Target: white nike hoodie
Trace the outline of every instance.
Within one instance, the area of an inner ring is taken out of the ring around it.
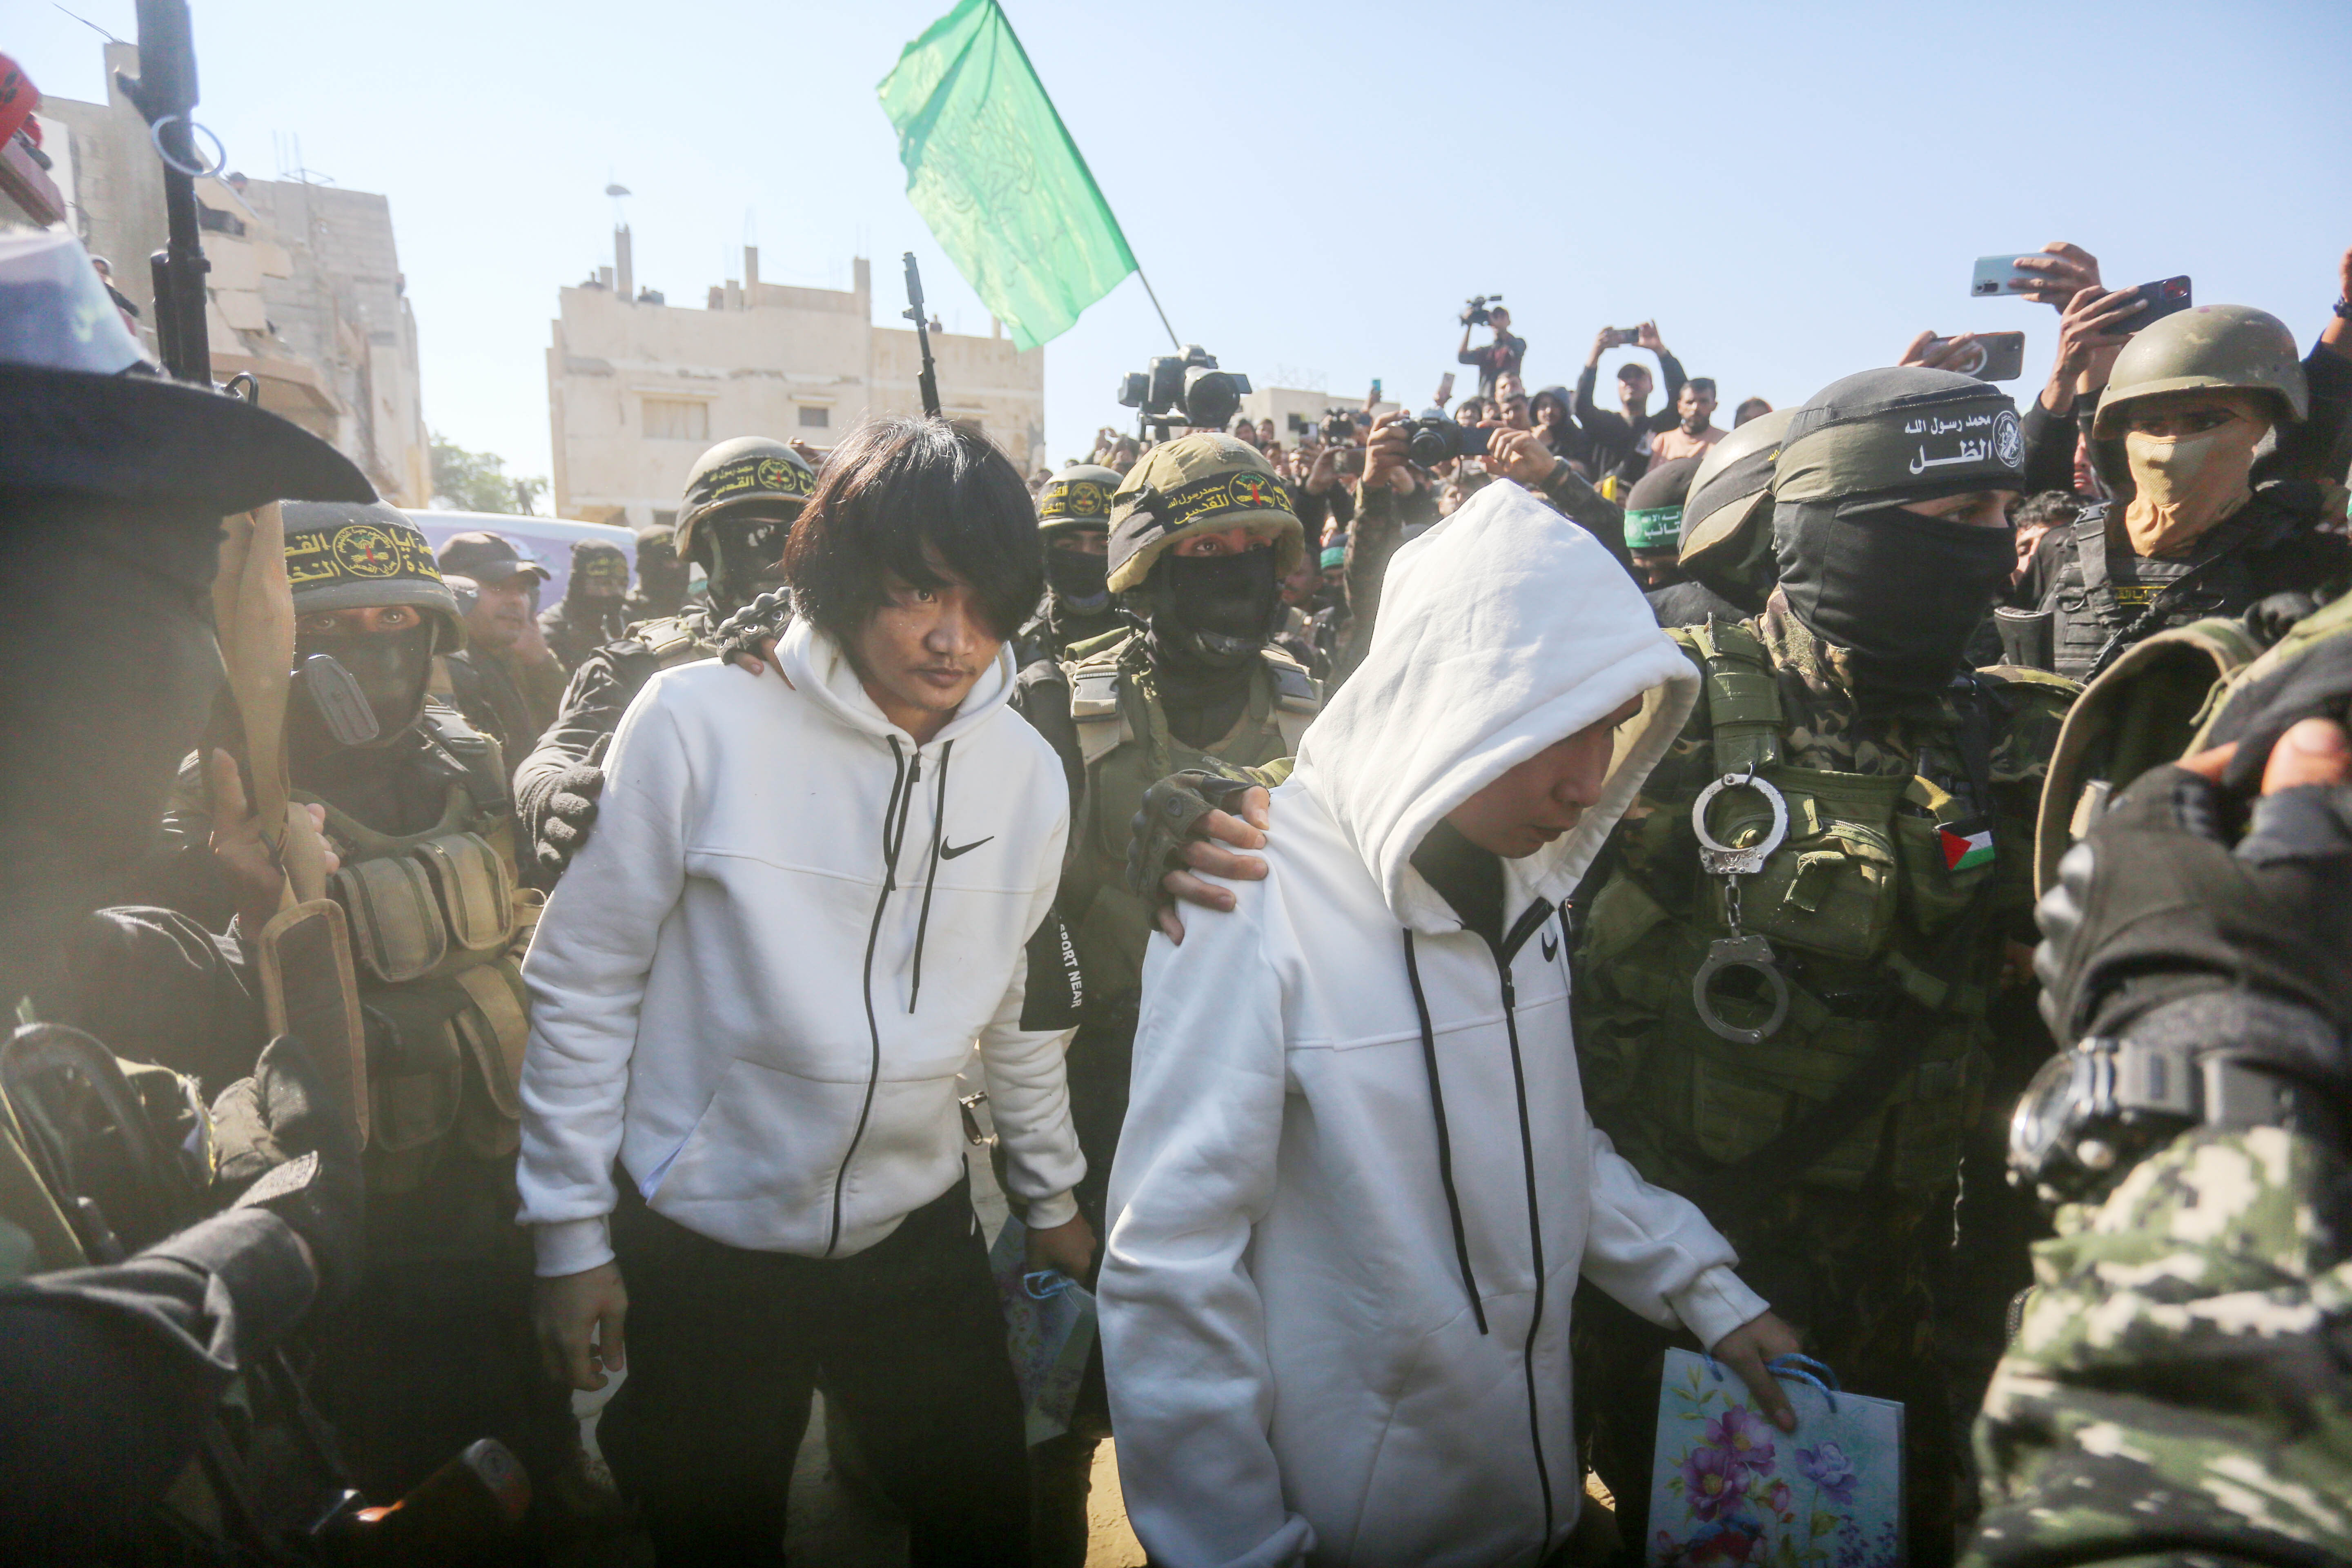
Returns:
[[[614,1155],[656,1213],[730,1247],[814,1257],[848,1257],[887,1237],[905,1216],[965,1178],[956,1079],[977,1037],[994,1121],[1034,1226],[1057,1225],[1077,1212],[1067,1193],[1085,1171],[1069,1116],[1063,1062],[1068,1031],[1024,1029],[1024,943],[1048,914],[1063,859],[1068,796],[1058,758],[1007,705],[1015,670],[1004,649],[953,719],[924,746],[882,714],[834,641],[798,619],[777,647],[778,680],[708,660],[661,672],[637,695],[615,733],[594,831],[548,902],[522,971],[533,1006],[521,1083],[520,1219],[533,1227],[539,1274],[567,1275],[608,1260]]]
[[[1511,483],[1498,481],[1393,557],[1369,657],[1305,734],[1295,774],[1275,793],[1266,880],[1236,882],[1234,912],[1189,910],[1181,946],[1155,938],[1147,960],[1129,1109],[1113,1173],[1099,1319],[1127,1509],[1154,1562],[1179,1568],[1222,1564],[1534,1565],[1566,1537],[1581,1497],[1570,1419],[1570,1304],[1580,1274],[1651,1321],[1687,1324],[1708,1347],[1767,1306],[1731,1274],[1732,1248],[1687,1200],[1644,1183],[1588,1120],[1570,1035],[1565,931],[1559,909],[1692,708],[1698,680],[1622,568],[1582,530]],[[1505,868],[1507,939],[1500,955],[1463,922],[1409,861],[1432,826],[1511,766],[1640,696],[1643,706],[1620,733],[1603,796],[1568,836]]]

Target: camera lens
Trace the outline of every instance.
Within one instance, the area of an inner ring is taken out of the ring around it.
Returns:
[[[1223,373],[1195,367],[1187,373],[1183,402],[1187,423],[1196,428],[1221,428],[1229,425],[1239,409],[1240,393],[1233,377]]]
[[[1434,467],[1455,456],[1455,438],[1460,429],[1450,421],[1433,419],[1415,420],[1408,443],[1408,452],[1413,461],[1424,468]]]

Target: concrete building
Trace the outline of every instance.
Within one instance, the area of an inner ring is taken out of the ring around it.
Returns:
[[[709,444],[733,436],[756,435],[827,448],[865,417],[919,412],[919,353],[914,331],[875,326],[870,263],[859,257],[849,292],[761,282],[757,248],[745,247],[742,278],[710,286],[702,308],[672,305],[635,279],[628,229],[616,229],[614,262],[585,284],[562,289],[548,360],[555,510],[558,516],[639,527],[673,521],[688,468]],[[944,412],[993,438],[1025,473],[1045,460],[1043,350],[1018,353],[999,328],[992,337],[930,334]]]
[[[423,415],[415,325],[398,263],[386,197],[303,181],[257,181],[234,174],[195,182],[208,274],[207,325],[215,380],[251,374],[259,387],[259,403],[331,441],[361,467],[386,500],[403,507],[424,508],[432,500],[429,449]],[[102,105],[47,97],[37,113],[67,223],[94,254],[110,259],[113,282],[140,311],[142,342],[153,354],[153,300],[148,258],[166,241],[162,171],[141,115],[113,83],[116,70],[138,75],[138,50],[129,44],[105,45],[110,99]]]
[[[1318,428],[1328,412],[1337,411],[1356,412],[1363,406],[1361,397],[1351,398],[1319,391],[1283,387],[1261,387],[1241,397],[1240,412],[1255,423],[1270,417],[1275,421],[1280,441],[1286,447],[1296,445],[1303,433]],[[1401,405],[1393,401],[1384,401],[1374,405],[1375,416],[1393,411]]]

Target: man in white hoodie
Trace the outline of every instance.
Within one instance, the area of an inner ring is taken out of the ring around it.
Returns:
[[[534,1005],[522,1083],[521,1217],[535,1234],[541,1342],[562,1377],[585,1389],[628,1367],[599,1434],[622,1489],[640,1503],[663,1563],[781,1563],[787,1484],[820,1365],[884,1488],[908,1519],[914,1564],[1025,1563],[1027,1497],[1022,1415],[986,1259],[966,1192],[956,1079],[976,1037],[1013,1190],[1029,1204],[1033,1259],[1082,1274],[1093,1243],[1068,1192],[1085,1171],[1069,1118],[1062,1057],[1077,997],[1063,973],[1029,985],[1023,955],[1062,947],[1049,919],[1066,838],[1067,796],[1055,754],[1006,704],[1015,673],[1004,642],[1043,588],[1034,514],[1020,475],[986,440],[936,419],[864,426],[835,450],[785,550],[799,615],[776,649],[779,680],[707,660],[663,671],[633,701],[610,751],[597,830],[550,900],[524,970]]]
[[[1129,1116],[1113,1174],[1100,1300],[1109,1389],[1129,1512],[1156,1563],[1536,1564],[1567,1538],[1581,1496],[1570,1422],[1569,1305],[1580,1275],[1654,1322],[1686,1324],[1785,1422],[1789,1407],[1762,1364],[1796,1339],[1732,1273],[1733,1250],[1686,1200],[1642,1182],[1585,1114],[1572,1046],[1561,903],[1688,714],[1698,682],[1622,569],[1590,535],[1513,484],[1498,483],[1396,554],[1368,658],[1305,735],[1296,772],[1278,791],[1265,880],[1235,883],[1233,912],[1193,911],[1181,946],[1156,939],[1147,965]]]

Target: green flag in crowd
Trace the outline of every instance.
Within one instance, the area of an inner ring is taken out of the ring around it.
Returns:
[[[898,132],[910,200],[947,254],[1021,350],[1035,347],[1070,328],[1085,308],[1102,297],[1137,266],[1121,230],[996,0],[964,0],[910,45],[877,89],[884,108]]]

